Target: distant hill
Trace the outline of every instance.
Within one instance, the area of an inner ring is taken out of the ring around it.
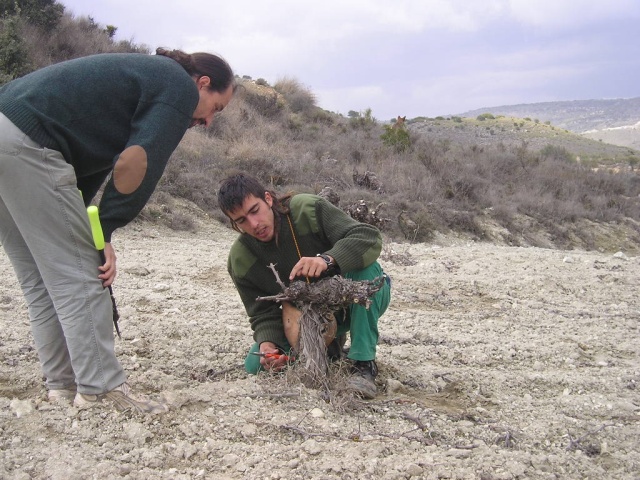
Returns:
[[[548,122],[557,127],[581,134],[589,138],[611,144],[630,147],[636,149],[640,148],[640,129],[637,125],[640,121],[640,97],[622,99],[582,100],[535,103],[482,108],[461,113],[457,116],[474,118],[484,113],[509,117],[537,119],[542,122]]]
[[[613,165],[627,163],[630,156],[640,156],[638,152],[629,149],[633,148],[585,134],[578,134],[546,122],[541,122],[538,118],[505,116],[498,114],[491,118],[492,113],[485,112],[476,116],[453,116],[449,118],[415,118],[407,121],[408,130],[416,134],[440,142],[467,148],[479,148],[504,146],[513,148],[525,144],[531,151],[539,151],[548,147],[561,148],[586,161],[592,161],[598,165],[608,164]],[[602,136],[604,131],[597,131],[598,135]]]
[[[614,145],[624,146],[639,150],[640,150],[640,121],[634,125],[628,125],[617,127],[612,127],[599,130],[591,130],[583,133],[582,136],[591,139]]]
[[[634,98],[624,99],[583,100],[548,102],[482,108],[465,112],[458,115],[464,117],[475,117],[483,113],[491,113],[495,115],[502,115],[512,117],[537,119],[542,122],[549,121],[554,125],[577,133],[583,133],[590,130],[600,130],[608,128],[633,125],[640,122],[640,96]]]

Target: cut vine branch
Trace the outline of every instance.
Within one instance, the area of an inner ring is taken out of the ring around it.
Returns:
[[[287,288],[278,275],[274,264],[270,264],[269,268],[273,271],[276,281],[284,291],[278,295],[258,297],[257,300],[269,300],[279,302],[289,301],[293,303],[314,305],[314,308],[334,311],[348,306],[353,303],[362,305],[368,309],[371,302],[370,298],[382,287],[385,281],[385,276],[376,277],[372,280],[356,281],[339,276],[327,277],[313,283],[307,283],[300,280],[292,282]]]
[[[283,291],[277,295],[257,297],[258,301],[292,302],[301,312],[299,323],[299,350],[298,355],[303,361],[305,367],[311,375],[312,382],[317,384],[326,375],[328,364],[324,333],[330,328],[330,324],[335,321],[334,312],[346,308],[352,304],[358,304],[368,309],[371,303],[371,297],[384,286],[385,276],[380,276],[371,280],[355,281],[339,276],[327,277],[312,283],[308,283],[300,280],[292,282],[289,286],[285,286],[279,276],[274,264],[268,265]]]

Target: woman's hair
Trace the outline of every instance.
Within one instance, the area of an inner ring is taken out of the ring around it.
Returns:
[[[273,202],[272,209],[276,212],[285,215],[289,213],[288,203],[290,199],[291,195],[287,195],[279,199],[274,191],[269,190],[261,184],[259,180],[249,175],[242,173],[238,173],[228,177],[221,182],[218,192],[218,204],[223,213],[228,216],[229,212],[241,206],[246,198],[250,195],[260,199],[264,200],[267,192],[271,195]],[[233,221],[231,221],[232,226],[235,230],[240,231]]]
[[[156,54],[168,57],[180,64],[191,77],[199,78],[205,76],[210,77],[210,90],[221,93],[225,92],[230,85],[233,85],[234,91],[236,87],[234,74],[230,66],[225,60],[218,56],[210,53],[200,52],[188,54],[180,50],[169,50],[161,47],[156,49]]]

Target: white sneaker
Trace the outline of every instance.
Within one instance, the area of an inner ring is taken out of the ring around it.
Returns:
[[[63,389],[53,389],[48,391],[48,401],[53,403],[54,402],[63,402],[72,403],[77,393],[76,386],[74,385],[70,387]]]
[[[97,395],[77,393],[74,400],[74,406],[82,409],[91,408],[99,404],[105,399],[111,401],[119,411],[123,411],[131,409],[141,413],[163,413],[168,411],[168,406],[163,403],[151,400],[145,397],[132,394],[129,383],[124,383],[107,393]]]

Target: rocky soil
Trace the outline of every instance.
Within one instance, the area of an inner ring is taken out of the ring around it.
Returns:
[[[241,366],[252,336],[242,305],[226,272],[226,253],[236,233],[203,218],[195,234],[137,222],[116,233],[114,241],[119,261],[119,275],[113,288],[119,305],[123,338],[116,341],[117,353],[135,390],[169,402],[172,409],[164,415],[146,416],[105,407],[80,411],[71,406],[47,402],[24,303],[6,255],[0,253],[0,476],[4,479],[334,479],[640,479],[640,363],[638,282],[640,277],[640,259],[627,252],[607,253],[498,246],[440,237],[429,244],[387,244],[381,262],[393,279],[392,304],[380,323],[378,397],[370,402],[354,399],[340,389],[342,373],[336,364],[325,389],[307,388],[297,380],[295,368],[286,374],[247,376]]]

